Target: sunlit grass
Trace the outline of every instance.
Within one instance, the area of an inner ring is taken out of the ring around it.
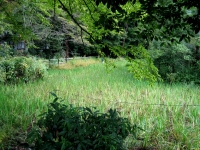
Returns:
[[[89,65],[94,64],[100,63],[100,61],[96,58],[88,58],[90,59],[86,58],[73,58],[72,60],[68,60],[66,63],[62,63],[58,65],[57,63],[54,67],[58,69],[72,69],[78,67],[85,67]]]
[[[198,86],[181,84],[168,85],[162,83],[151,85],[147,83],[134,80],[132,75],[126,70],[125,66],[126,62],[122,60],[117,62],[116,63],[117,68],[111,70],[106,68],[104,64],[97,60],[78,60],[59,66],[63,69],[53,69],[49,70],[49,76],[42,81],[38,81],[34,83],[24,84],[16,86],[10,85],[0,85],[0,134],[0,143],[9,139],[12,132],[15,133],[18,129],[26,131],[28,126],[36,120],[38,115],[45,111],[47,104],[52,101],[53,97],[48,92],[53,92],[64,99],[64,102],[73,104],[77,106],[97,107],[101,111],[107,111],[110,107],[115,108],[124,116],[130,119],[131,122],[140,126],[144,131],[140,133],[140,137],[145,139],[142,141],[133,141],[133,146],[143,146],[156,148],[161,150],[164,149],[199,149],[200,129],[200,106],[191,106],[194,105],[200,105],[200,89]],[[67,66],[71,63],[75,67],[73,69]],[[85,67],[77,67],[82,65],[75,65],[83,63]]]

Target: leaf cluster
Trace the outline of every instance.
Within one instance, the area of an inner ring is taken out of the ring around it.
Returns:
[[[55,98],[53,102],[48,105],[48,111],[41,115],[39,120],[37,124],[28,135],[29,143],[33,143],[33,149],[67,149],[71,150],[78,149],[78,150],[85,149],[85,150],[92,149],[102,149],[109,150],[107,149],[117,150],[124,149],[123,141],[129,134],[136,135],[136,131],[139,130],[136,125],[131,125],[127,118],[120,117],[119,113],[114,109],[109,109],[107,113],[101,113],[94,108],[82,107],[75,107],[72,105],[66,105],[59,102],[59,98],[54,94]]]
[[[130,47],[127,53],[127,55],[126,57],[129,63],[127,65],[129,71],[132,72],[135,78],[141,80],[147,80],[153,83],[158,81],[162,79],[161,78],[158,72],[158,70],[155,66],[153,60],[150,56],[147,50],[141,45],[137,47]]]
[[[180,1],[164,0],[166,1],[160,0],[141,0],[135,1],[137,0],[131,1],[127,0],[119,1],[115,1],[109,0],[105,2],[104,0],[96,0],[96,2],[97,6],[100,2],[107,4],[108,9],[110,6],[113,13],[114,11],[115,13],[119,12],[127,17],[127,16],[136,23],[136,28],[138,23],[142,24],[145,30],[143,31],[142,32],[144,39],[148,39],[152,40],[156,35],[156,38],[162,39],[165,38],[172,42],[177,41],[181,41],[184,39],[190,39],[190,36],[194,34],[194,33],[198,33],[200,29],[199,25],[200,21],[199,16],[199,8],[200,8],[198,0],[192,1],[184,0]],[[132,6],[136,4],[141,7],[135,11],[130,6],[128,10],[127,7],[128,2],[132,3]],[[154,33],[156,29],[158,29],[163,33],[162,36],[158,36]],[[178,39],[174,39],[175,36]],[[140,34],[136,34],[140,36],[141,32]],[[132,11],[129,10],[132,9]],[[122,9],[123,11],[120,10]]]

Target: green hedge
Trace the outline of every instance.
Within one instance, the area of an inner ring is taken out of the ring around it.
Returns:
[[[37,79],[41,79],[44,78],[47,72],[47,68],[45,64],[42,61],[35,58],[29,57],[24,57],[20,56],[22,57],[14,57],[4,60],[0,61],[0,73],[1,71],[0,78],[0,82],[7,83],[12,83],[27,82],[31,82]]]

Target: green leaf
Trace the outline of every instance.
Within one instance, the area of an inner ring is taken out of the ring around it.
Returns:
[[[58,98],[56,94],[52,92],[49,93],[56,98]]]
[[[87,107],[84,109],[87,110],[89,112],[90,112],[91,115],[93,115],[93,113],[91,109]]]

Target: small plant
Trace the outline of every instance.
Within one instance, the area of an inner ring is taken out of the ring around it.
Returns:
[[[59,149],[63,150],[67,149],[71,150],[80,149],[90,150],[88,149],[107,150],[118,150],[125,149],[123,143],[126,137],[130,134],[135,135],[137,129],[140,129],[135,125],[131,125],[127,118],[122,118],[116,110],[111,109],[106,113],[101,113],[95,109],[91,109],[87,107],[74,107],[71,105],[67,106],[58,102],[59,98],[54,94],[55,98],[54,100],[48,107],[48,111],[42,114],[37,124],[28,135],[28,139],[30,144],[34,144],[34,149]]]

